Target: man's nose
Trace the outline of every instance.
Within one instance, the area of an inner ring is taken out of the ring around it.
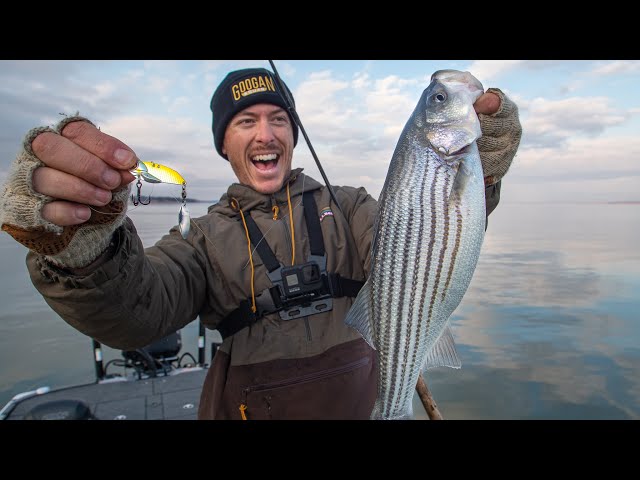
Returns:
[[[260,120],[257,125],[257,131],[256,140],[265,143],[269,143],[275,139],[274,132],[273,134],[273,129],[269,122],[265,120]]]

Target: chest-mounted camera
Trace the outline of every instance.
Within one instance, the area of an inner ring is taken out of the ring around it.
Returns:
[[[332,297],[328,283],[326,268],[326,256],[311,255],[309,261],[303,264],[279,268],[269,273],[269,277],[280,293],[279,303],[284,307],[279,313],[282,320],[287,320],[329,311],[333,308]],[[274,299],[276,304],[278,299]]]

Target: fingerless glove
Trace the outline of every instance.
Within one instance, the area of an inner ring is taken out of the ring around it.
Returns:
[[[65,118],[53,129],[49,127],[38,127],[29,131],[25,137],[22,148],[15,160],[0,196],[0,223],[4,231],[32,251],[45,256],[48,261],[60,267],[80,268],[89,264],[94,260],[108,247],[112,234],[124,222],[127,206],[130,186],[121,187],[113,192],[111,203],[101,207],[91,207],[91,217],[87,222],[77,225],[62,227],[49,222],[41,216],[42,206],[57,199],[39,193],[33,190],[32,178],[34,170],[45,165],[33,153],[31,143],[40,133],[47,132],[59,134],[69,122],[84,121],[94,125],[89,120],[77,114]]]
[[[508,98],[502,91],[496,88],[488,88],[487,93],[491,92],[499,96],[501,101],[501,105],[498,111],[492,115],[478,114],[482,132],[482,137],[477,140],[477,144],[483,168],[486,186],[492,185],[500,181],[509,169],[516,154],[522,134],[522,128],[519,120],[518,109],[515,103]]]

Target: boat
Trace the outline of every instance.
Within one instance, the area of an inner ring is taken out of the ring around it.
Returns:
[[[145,347],[130,351],[121,350],[121,357],[113,359],[104,364],[101,344],[92,338],[95,381],[90,383],[59,387],[44,386],[15,395],[0,411],[0,420],[196,420],[201,390],[210,363],[205,362],[205,327],[199,323],[197,359],[190,352],[183,352],[181,333],[177,331]],[[211,341],[211,361],[221,343]],[[119,366],[119,373],[108,372]]]

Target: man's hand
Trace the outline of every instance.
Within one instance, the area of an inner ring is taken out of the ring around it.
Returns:
[[[507,97],[502,91],[496,88],[490,88],[475,101],[474,108],[480,121],[482,136],[477,140],[477,144],[481,159],[485,180],[485,186],[493,185],[500,181],[507,172],[514,158],[520,143],[522,132],[522,128],[519,120],[518,109],[514,102]]]
[[[125,221],[129,194],[129,185],[135,178],[130,172],[138,162],[135,153],[121,141],[103,133],[86,118],[77,114],[65,118],[55,127],[38,127],[29,131],[23,141],[22,148],[12,165],[8,178],[0,194],[0,222],[2,230],[36,254],[44,255],[48,261],[58,266],[75,269],[95,264],[94,260],[111,252],[109,248],[113,234]]]
[[[42,206],[41,216],[46,220],[60,226],[78,225],[85,222],[91,217],[91,209],[87,206],[101,207],[110,203],[112,199],[112,192],[132,182],[136,178],[128,171],[135,166],[138,160],[134,152],[121,141],[104,133],[86,121],[73,121],[64,126],[59,135],[46,131],[36,136],[30,144],[35,156],[45,165],[33,170],[32,183],[34,191],[56,199]]]
[[[488,92],[481,95],[476,101],[473,106],[477,114],[482,114],[491,115],[495,113],[499,110],[501,103],[499,96],[492,92]]]

